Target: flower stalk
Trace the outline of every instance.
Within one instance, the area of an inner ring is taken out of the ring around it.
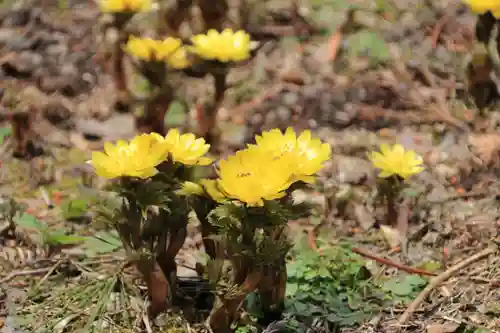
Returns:
[[[368,156],[373,165],[380,170],[378,185],[379,198],[386,204],[386,221],[388,225],[395,227],[398,225],[399,211],[399,204],[402,193],[406,186],[405,182],[409,177],[424,171],[423,163],[423,159],[412,150],[406,151],[402,145],[396,144],[391,147],[384,143],[380,147],[380,152],[371,152]]]
[[[484,116],[488,106],[497,99],[499,95],[497,89],[496,84],[492,78],[492,74],[500,74],[500,69],[497,61],[494,61],[500,53],[500,39],[498,31],[500,26],[499,22],[500,14],[500,4],[495,1],[464,0],[464,1],[477,15],[477,19],[475,27],[475,35],[477,43],[474,47],[467,65],[466,71],[467,79],[467,90],[472,99],[480,111],[480,114]],[[496,38],[494,47],[490,47],[495,30],[496,30]]]

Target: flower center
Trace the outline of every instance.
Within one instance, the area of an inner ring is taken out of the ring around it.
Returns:
[[[253,174],[250,172],[241,172],[243,173],[238,173],[237,176],[238,178],[242,178],[251,176]]]

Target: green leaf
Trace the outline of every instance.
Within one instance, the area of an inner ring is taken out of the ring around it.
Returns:
[[[477,328],[474,332],[475,333],[490,333],[493,332],[488,329],[483,327],[481,327]]]
[[[174,100],[170,105],[167,111],[165,118],[165,122],[168,127],[179,126],[180,126],[186,123],[188,111],[185,106],[186,105],[180,102],[181,101]]]
[[[65,233],[61,232],[43,232],[44,240],[45,243],[51,245],[70,245],[77,244],[83,242],[87,239],[87,237],[75,235],[66,235]]]
[[[310,305],[307,303],[299,302],[295,302],[293,305],[294,312],[301,315],[302,316],[308,317],[309,316],[312,314],[311,311]]]
[[[114,251],[122,246],[121,241],[115,232],[99,232],[94,236],[88,237],[82,245],[86,255],[90,257],[105,253],[109,253]]]
[[[47,229],[47,227],[45,223],[39,220],[35,217],[34,216],[27,213],[24,213],[20,216],[18,216],[14,217],[14,222],[19,226],[23,228],[40,232],[43,230]]]
[[[136,89],[138,93],[147,94],[151,92],[152,91],[152,87],[150,83],[145,79],[139,76],[136,76],[136,82],[135,89]]]
[[[344,317],[345,316],[340,317],[339,324],[343,326],[353,326],[361,323],[365,321],[367,317],[368,314],[363,311],[355,311],[357,312],[353,312],[349,315]]]
[[[51,231],[45,223],[39,220],[35,217],[27,213],[24,213],[19,217],[14,218],[16,225],[22,228],[27,230],[31,230],[40,233],[36,240],[45,244],[50,245],[67,245],[76,244],[84,241],[87,237],[72,235],[67,235],[61,231]]]
[[[61,205],[61,208],[63,216],[66,220],[69,220],[77,218],[84,216],[88,209],[88,201],[83,199],[74,199],[72,200],[68,200],[64,201]]]
[[[420,192],[415,190],[411,188],[407,188],[403,190],[403,196],[410,198],[414,198],[418,197],[421,193]]]
[[[298,290],[298,284],[296,283],[287,283],[286,288],[286,293],[287,297],[290,297],[296,294]]]
[[[408,275],[407,277],[406,275],[405,282],[408,284],[414,287],[421,287],[425,286],[428,282],[427,280],[418,275]]]
[[[12,129],[9,125],[9,127],[1,127],[0,130],[0,144],[3,144],[5,140],[5,138],[12,135]]]
[[[383,288],[384,290],[389,291],[398,296],[410,296],[417,290],[427,284],[427,281],[421,277],[417,275],[409,275],[402,279],[394,278],[384,283]]]
[[[391,58],[389,51],[388,46],[384,39],[380,37],[377,33],[366,30],[362,30],[352,35],[348,39],[348,53],[350,57],[354,57],[365,56],[369,57],[373,64],[378,64],[390,60]]]
[[[391,292],[396,295],[401,296],[405,296],[411,294],[413,290],[413,288],[411,285],[403,283],[396,279],[391,279],[384,284],[383,287],[385,290]]]

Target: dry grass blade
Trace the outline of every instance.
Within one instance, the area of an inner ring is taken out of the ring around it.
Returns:
[[[470,265],[489,256],[497,251],[497,247],[490,247],[466,259],[451,267],[444,272],[432,279],[430,283],[427,286],[419,295],[408,307],[398,320],[398,325],[405,325],[413,313],[434,289],[454,275],[460,272],[461,270]]]

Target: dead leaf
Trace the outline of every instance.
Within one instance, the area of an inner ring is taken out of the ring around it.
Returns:
[[[447,323],[443,324],[431,324],[427,326],[427,333],[452,333],[456,331],[460,325],[455,323]]]
[[[474,149],[473,153],[480,159],[484,166],[488,166],[492,164],[496,164],[499,162],[500,144],[500,133],[488,133],[486,134],[473,134],[469,135],[468,140],[469,143]]]
[[[380,228],[388,244],[391,248],[395,248],[399,246],[401,242],[401,236],[399,231],[395,228],[385,225],[380,225]]]
[[[376,221],[373,215],[364,205],[356,203],[354,203],[353,212],[355,218],[363,230],[368,230],[372,228]]]
[[[328,43],[327,60],[333,62],[337,56],[337,54],[340,48],[344,35],[350,32],[355,22],[354,20],[355,10],[351,9],[348,13],[344,21],[337,29],[329,39]]]

